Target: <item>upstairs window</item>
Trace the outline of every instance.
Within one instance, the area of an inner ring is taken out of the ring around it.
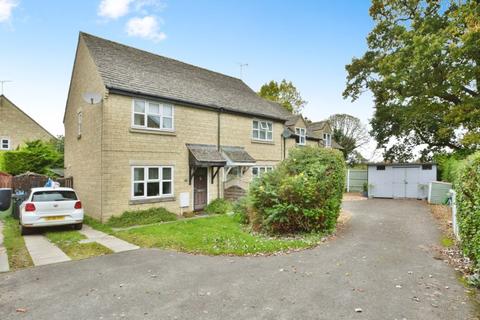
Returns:
[[[269,121],[253,120],[253,125],[252,136],[253,140],[270,141],[274,140],[273,139],[273,123]]]
[[[167,104],[151,101],[144,100],[134,99],[133,114],[133,127],[137,127],[156,130],[167,130],[171,131],[174,127],[173,109],[173,105]]]
[[[332,138],[330,133],[325,133],[323,134],[323,138],[325,146],[326,147],[331,147],[332,143]]]
[[[298,145],[305,145],[306,143],[306,129],[304,128],[295,128],[295,132],[298,136],[299,137],[298,141]]]
[[[1,139],[0,137],[0,150],[10,150],[10,139],[6,137],[2,137]]]

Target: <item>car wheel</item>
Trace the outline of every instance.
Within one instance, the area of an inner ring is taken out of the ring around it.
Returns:
[[[77,223],[79,224],[75,224],[74,227],[75,230],[81,230],[83,226],[83,223]]]
[[[29,228],[27,228],[23,226],[19,227],[21,228],[21,234],[22,236],[27,235],[29,235],[31,233],[31,229]]]

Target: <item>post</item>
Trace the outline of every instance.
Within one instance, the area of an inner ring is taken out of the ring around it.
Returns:
[[[451,190],[449,191],[452,196],[451,199],[452,219],[452,228],[455,236],[457,240],[460,240],[459,229],[458,223],[457,221],[457,217],[456,198],[456,193],[453,189],[449,189]]]
[[[350,169],[347,169],[347,192],[350,192]]]

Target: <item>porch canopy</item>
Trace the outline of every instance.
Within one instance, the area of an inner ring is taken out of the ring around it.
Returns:
[[[227,161],[226,167],[242,166],[247,167],[255,165],[256,162],[255,159],[246,152],[243,147],[233,146],[222,146],[221,149],[222,154]]]
[[[190,185],[194,176],[196,169],[200,167],[209,167],[216,168],[216,170],[212,170],[212,174],[211,176],[212,184],[221,167],[225,167],[227,162],[218,149],[216,145],[198,144],[186,144],[187,148],[189,151],[189,183]]]

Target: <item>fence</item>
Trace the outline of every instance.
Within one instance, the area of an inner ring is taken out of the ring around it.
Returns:
[[[12,188],[12,176],[6,173],[0,172],[0,188]]]
[[[28,192],[32,188],[41,187],[45,186],[46,182],[48,181],[49,177],[44,175],[28,172],[28,173],[23,174],[13,177],[12,182],[12,186],[14,190],[22,190]],[[60,186],[65,187],[73,188],[73,177],[66,178],[59,178],[55,180],[60,183]]]
[[[452,228],[455,236],[457,240],[460,240],[459,227],[457,217],[456,197],[456,193],[452,188],[450,191],[451,196],[450,203],[450,204],[452,211]]]
[[[363,187],[365,183],[368,183],[368,175],[367,170],[362,170],[348,169],[347,174],[347,180],[346,178],[347,184],[347,192],[361,192],[363,191]]]

